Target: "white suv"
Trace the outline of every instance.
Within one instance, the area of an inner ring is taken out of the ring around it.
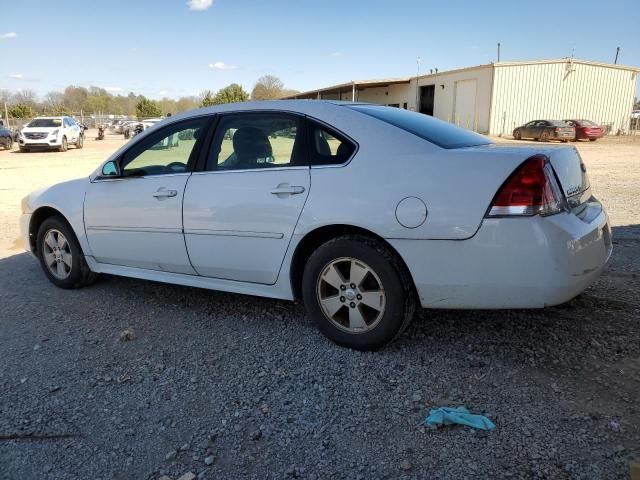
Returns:
[[[60,117],[38,117],[34,119],[21,129],[18,136],[18,140],[20,151],[27,152],[32,148],[52,148],[57,149],[62,152],[66,151],[70,144],[75,145],[79,149],[83,147],[84,138],[83,129],[79,127],[73,118],[65,116]]]

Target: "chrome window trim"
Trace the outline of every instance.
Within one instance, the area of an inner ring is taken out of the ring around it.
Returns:
[[[294,166],[290,167],[282,166],[284,167],[260,168],[248,169],[226,170],[202,171],[193,172],[192,175],[199,175],[197,176],[212,174],[223,174],[240,173],[263,172],[285,171],[300,170],[309,170],[310,166]]]
[[[118,181],[129,181],[135,179],[144,179],[157,178],[161,177],[163,178],[183,176],[188,176],[192,174],[191,172],[183,172],[181,173],[171,173],[154,175],[134,176],[125,177],[119,176],[111,178],[104,176],[98,176],[91,180],[91,183],[98,183]]]

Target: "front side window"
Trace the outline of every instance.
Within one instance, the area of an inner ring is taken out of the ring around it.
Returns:
[[[146,138],[125,153],[122,160],[121,168],[123,177],[158,175],[166,174],[183,173],[187,171],[187,166],[192,158],[197,154],[197,147],[208,122],[205,117],[178,123],[163,129]]]
[[[354,145],[339,134],[331,131],[323,126],[312,123],[310,131],[310,165],[333,165],[346,163],[352,155],[355,149]]]
[[[279,113],[252,113],[250,114],[234,114],[223,117],[216,130],[206,167],[207,171],[243,170],[295,166],[306,164],[302,147],[302,131],[300,118],[289,114]]]

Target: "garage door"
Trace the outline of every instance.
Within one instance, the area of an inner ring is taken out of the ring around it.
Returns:
[[[477,79],[469,79],[455,82],[454,122],[460,126],[472,130],[476,130],[476,103]]]

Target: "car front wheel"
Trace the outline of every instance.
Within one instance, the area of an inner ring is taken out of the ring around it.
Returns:
[[[380,242],[360,235],[347,235],[330,240],[319,247],[309,258],[303,274],[303,296],[306,309],[322,333],[339,345],[359,350],[376,350],[388,344],[400,335],[410,323],[416,309],[416,300],[411,278],[405,267],[393,252]]]
[[[71,228],[61,217],[54,216],[48,218],[43,222],[38,230],[37,239],[37,253],[42,267],[49,280],[58,287],[66,289],[78,288],[91,283],[97,275],[91,272],[86,262],[80,246]]]
[[[62,142],[59,148],[59,151],[62,152],[66,152],[68,148],[68,144],[67,141],[66,136],[62,138]]]

